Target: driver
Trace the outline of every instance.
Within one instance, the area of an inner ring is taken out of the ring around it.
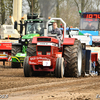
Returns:
[[[57,36],[61,41],[62,39],[61,40],[62,35],[62,31],[57,27],[57,22],[53,22],[53,31],[52,29],[51,34],[57,34]]]
[[[53,22],[53,31],[52,29],[51,34],[57,34],[57,38],[59,41],[59,46],[60,48],[62,37],[62,32],[57,26],[57,22]]]
[[[90,21],[89,21],[86,27],[85,28],[85,29],[90,30],[96,29],[95,28]]]

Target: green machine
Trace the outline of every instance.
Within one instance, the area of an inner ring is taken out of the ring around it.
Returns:
[[[20,68],[22,63],[23,66],[23,63],[24,59],[27,55],[27,51],[26,53],[27,49],[28,43],[32,41],[33,37],[44,36],[44,20],[43,18],[39,18],[37,14],[33,14],[32,16],[32,14],[28,14],[27,16],[27,20],[24,21],[24,23],[23,25],[21,20],[20,23],[20,34],[19,43],[13,43],[12,46],[12,57],[11,55],[12,60],[11,63],[12,61],[11,66],[13,68]],[[52,23],[50,23],[48,31],[51,31],[52,29]],[[25,29],[25,33],[24,35],[22,34],[23,30],[23,26]],[[30,49],[34,49],[37,47],[33,47]],[[16,24],[15,22],[15,26],[16,28]]]

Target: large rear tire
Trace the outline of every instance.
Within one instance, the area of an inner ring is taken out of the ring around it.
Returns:
[[[21,52],[21,46],[12,46],[12,48],[11,55],[14,56],[18,53]],[[11,68],[21,68],[21,63],[17,62],[12,62],[11,64]]]
[[[33,44],[29,42],[27,49],[27,56],[35,56],[36,54],[36,45]]]
[[[81,76],[82,70],[82,46],[80,41],[79,40],[75,40],[74,45],[70,46],[65,46],[64,49],[64,59],[66,60],[67,64],[65,68],[65,76],[77,77]]]
[[[56,62],[55,75],[55,76],[59,78],[63,78],[64,74],[64,59],[62,58],[57,58]]]
[[[27,56],[36,56],[36,45],[32,44],[30,40],[27,48]],[[34,76],[38,76],[38,72],[35,72],[31,66],[32,70],[32,75]]]
[[[25,57],[23,65],[24,71],[24,76],[27,77],[31,77],[33,75],[33,71],[32,67],[28,64],[29,58],[29,56],[28,56],[26,57]]]

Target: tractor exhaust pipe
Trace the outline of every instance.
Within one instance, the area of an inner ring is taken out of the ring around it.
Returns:
[[[44,21],[44,36],[47,36],[47,29],[46,25],[47,21]]]
[[[47,36],[47,28],[44,28],[44,36]]]

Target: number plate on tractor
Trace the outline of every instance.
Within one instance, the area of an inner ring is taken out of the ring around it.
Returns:
[[[43,66],[51,66],[51,61],[43,61]]]

